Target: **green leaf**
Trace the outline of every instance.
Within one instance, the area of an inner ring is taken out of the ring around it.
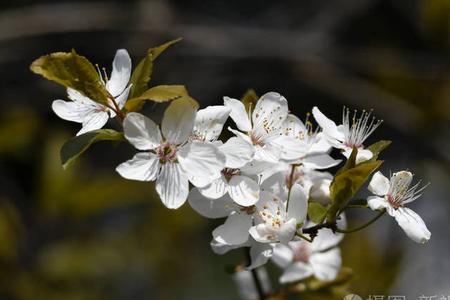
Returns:
[[[328,221],[333,222],[336,220],[337,213],[343,208],[345,207],[350,200],[357,192],[367,180],[374,171],[379,168],[383,161],[369,161],[361,163],[351,168],[346,169],[335,176],[330,186],[330,196],[332,200],[332,205],[328,211],[327,218]]]
[[[393,141],[387,140],[381,140],[377,142],[366,148],[371,151],[373,154],[372,160],[376,160],[381,152],[389,146],[392,142]]]
[[[319,203],[315,202],[309,202],[308,205],[308,215],[311,220],[315,223],[318,224],[322,223],[326,216],[328,209]]]
[[[182,98],[186,98],[196,102],[189,95],[184,85],[159,85],[151,88],[144,92],[141,96],[130,99],[126,102],[125,107],[128,111],[136,111],[141,109],[145,101],[151,101],[160,103]]]
[[[148,88],[148,83],[151,78],[153,67],[153,63],[156,58],[169,47],[174,44],[181,40],[181,38],[176,39],[166,43],[157,47],[151,48],[148,50],[146,55],[139,63],[132,73],[130,81],[132,85],[129,96],[129,98],[134,98],[142,95]]]
[[[43,56],[34,61],[30,67],[31,71],[68,88],[74,89],[93,100],[103,104],[108,104],[108,93],[103,83],[101,82],[100,77],[95,68],[85,57],[78,55],[73,49],[72,52],[58,52]]]
[[[242,97],[241,100],[243,103],[247,112],[248,113],[255,108],[256,104],[259,99],[258,95],[256,93],[253,89],[248,89]]]
[[[65,170],[84,152],[93,144],[99,141],[105,140],[116,141],[120,141],[125,139],[123,133],[114,130],[108,129],[98,129],[100,130],[91,131],[81,135],[74,137],[65,143],[62,148],[60,154],[62,163]]]

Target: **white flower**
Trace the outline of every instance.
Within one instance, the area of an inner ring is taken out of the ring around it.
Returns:
[[[335,160],[328,154],[331,148],[331,146],[321,132],[313,131],[309,122],[305,125],[300,119],[290,113],[284,122],[283,121],[282,130],[283,135],[292,138],[290,139],[280,138],[276,140],[283,152],[282,156],[285,161],[294,164],[302,164],[311,169],[325,169],[335,166],[341,162],[341,160]]]
[[[305,221],[307,212],[307,195],[303,188],[298,184],[294,184],[291,189],[290,197],[290,201],[284,201],[275,195],[265,191],[261,192],[261,199],[256,204],[258,214],[255,219],[256,225],[251,227],[249,231],[253,238],[257,241],[263,243],[267,243],[280,242],[285,244],[293,239],[297,230],[297,225],[302,223]]]
[[[368,187],[371,192],[378,196],[370,196],[368,199],[368,205],[373,210],[378,210],[385,209],[391,216],[395,218],[398,224],[411,239],[418,243],[425,243],[430,239],[431,235],[424,222],[419,215],[410,209],[405,207],[404,205],[413,201],[420,197],[424,187],[419,188],[420,182],[410,187],[413,177],[413,173],[406,171],[400,171],[392,175],[390,179],[386,178],[380,171],[374,174]]]
[[[373,155],[371,151],[364,148],[363,143],[381,123],[381,120],[377,120],[371,116],[371,112],[363,111],[360,116],[358,116],[356,110],[351,118],[349,109],[344,108],[342,125],[337,126],[334,121],[329,119],[315,106],[312,111],[314,118],[321,127],[325,136],[333,147],[344,150],[343,151],[344,156],[349,157],[354,147],[358,149],[356,160],[356,163],[358,163],[371,159]]]
[[[330,281],[335,279],[341,267],[341,258],[340,249],[336,246],[343,239],[343,234],[335,234],[329,229],[320,229],[318,234],[311,243],[304,240],[292,241],[287,244],[277,244],[273,250],[272,260],[284,270],[279,280],[282,283],[288,283],[302,280],[307,278],[313,276],[321,280]]]
[[[152,181],[156,179],[156,190],[165,206],[174,209],[180,207],[185,201],[189,192],[189,186],[188,181],[190,177],[200,176],[208,176],[212,178],[218,178],[225,162],[225,157],[214,144],[200,141],[188,141],[193,129],[196,112],[196,105],[185,99],[179,99],[172,102],[166,110],[162,122],[161,129],[150,119],[138,113],[129,113],[123,123],[125,136],[132,145],[139,150],[147,151],[136,154],[132,159],[121,164],[116,169],[121,176],[128,179],[146,181]]]
[[[199,190],[203,195],[209,198],[216,199],[221,197],[228,193],[233,200],[239,205],[244,206],[249,206],[253,205],[258,201],[260,188],[258,183],[239,169],[241,167],[252,160],[253,154],[253,147],[241,139],[236,137],[232,137],[223,145],[218,148],[223,152],[226,158],[225,167],[222,171],[221,177],[215,180],[210,184],[204,187],[200,187]]]
[[[52,104],[52,108],[59,117],[65,120],[82,123],[82,129],[76,134],[79,135],[94,130],[100,129],[105,125],[109,118],[113,118],[116,114],[113,110],[106,106],[96,102],[91,99],[68,87],[67,91],[68,97],[73,101],[55,100]],[[130,80],[131,68],[131,60],[128,52],[124,49],[118,49],[113,62],[113,69],[111,73],[110,79],[105,82],[99,73],[100,79],[105,86],[111,97],[113,97],[119,108],[122,109],[127,99],[131,85],[127,86]],[[110,105],[113,106],[112,99]]]
[[[287,100],[279,94],[274,92],[270,92],[263,95],[257,103],[251,117],[246,113],[244,105],[241,101],[224,96],[224,105],[231,109],[230,117],[231,117],[240,131],[229,129],[235,134],[254,147],[255,151],[254,159],[258,161],[271,162],[278,162],[282,153],[281,154],[279,143],[275,143],[276,138],[280,138],[282,125],[288,114],[288,107]]]

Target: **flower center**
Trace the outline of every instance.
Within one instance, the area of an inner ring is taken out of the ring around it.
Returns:
[[[402,198],[400,197],[396,197],[390,194],[387,194],[386,196],[387,200],[393,208],[397,210],[399,208],[403,206],[402,203]]]
[[[280,200],[274,197],[271,202],[268,203],[264,205],[262,210],[260,212],[259,210],[259,215],[263,221],[265,223],[272,226],[272,228],[277,229],[278,229],[286,222],[285,217],[286,219],[285,210],[280,207],[281,203],[282,204]]]
[[[262,141],[262,137],[257,135],[256,133],[252,132],[250,136],[252,143],[252,144],[256,146],[257,145],[262,147],[263,145],[264,147],[264,142]]]
[[[229,181],[233,176],[241,174],[239,169],[225,168],[220,172],[223,174],[227,181]]]
[[[310,255],[310,251],[308,246],[306,243],[300,242],[299,244],[294,247],[293,246],[294,254],[293,258],[294,262],[299,262],[308,263]]]
[[[344,108],[343,115],[343,124],[346,130],[346,135],[344,144],[348,147],[354,147],[361,148],[364,142],[382,122],[382,120],[378,120],[372,116],[372,111],[368,111],[363,110],[361,114],[358,117],[358,113],[355,109],[352,116],[350,116],[350,111],[348,108]]]
[[[168,143],[166,143],[161,145],[161,146],[157,148],[156,153],[161,163],[171,162],[175,162],[177,157],[176,155],[177,153],[177,149],[175,145],[172,145]]]

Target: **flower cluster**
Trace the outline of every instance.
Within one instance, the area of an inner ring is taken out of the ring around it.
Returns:
[[[102,128],[109,119],[121,113],[124,138],[139,151],[130,159],[117,166],[116,171],[127,180],[154,181],[157,194],[166,208],[177,209],[187,202],[202,216],[215,219],[224,218],[224,223],[212,231],[211,247],[215,253],[222,254],[230,250],[244,247],[249,248],[251,260],[247,268],[252,269],[263,265],[271,260],[284,271],[279,279],[281,283],[295,282],[312,276],[320,280],[330,281],[335,279],[341,267],[339,243],[347,231],[345,209],[352,205],[352,197],[382,162],[376,160],[383,147],[363,145],[380,123],[370,112],[351,112],[345,108],[343,112],[342,124],[338,125],[327,117],[315,106],[311,111],[317,126],[316,130],[308,119],[304,122],[290,112],[287,100],[277,92],[269,92],[254,100],[253,105],[245,105],[241,100],[224,97],[223,104],[199,109],[197,102],[189,97],[174,97],[165,111],[160,125],[138,112],[125,109],[130,91],[131,61],[126,50],[117,50],[110,79],[99,71],[100,82],[108,93],[108,102],[103,104],[70,87],[66,90],[70,101],[55,100],[52,107],[56,114],[66,120],[82,123],[78,136]],[[411,186],[413,175],[407,171],[393,173],[390,180],[377,171],[373,176],[367,188],[376,196],[370,196],[362,206],[391,215],[410,238],[419,243],[427,242],[431,235],[421,218],[405,205],[418,198],[423,190],[419,183]],[[342,168],[334,175],[327,170],[342,164]],[[337,159],[331,156],[333,148],[343,155]],[[230,136],[222,141],[221,136]]]

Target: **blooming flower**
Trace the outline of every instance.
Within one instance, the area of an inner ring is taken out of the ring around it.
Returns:
[[[251,227],[249,231],[253,238],[257,241],[263,243],[271,243],[276,242],[287,243],[292,240],[297,230],[297,225],[302,223],[305,221],[307,212],[307,195],[303,188],[298,184],[294,184],[291,188],[290,198],[289,201],[284,201],[273,194],[265,191],[261,192],[261,199],[256,204],[258,214],[255,220],[256,225]]]
[[[138,113],[129,113],[123,123],[125,137],[136,149],[146,151],[137,154],[131,159],[119,165],[116,169],[121,176],[128,179],[146,181],[152,181],[156,179],[156,190],[164,204],[169,208],[175,209],[181,206],[185,201],[189,192],[189,178],[200,175],[218,179],[225,162],[225,157],[216,146],[211,143],[196,140],[188,141],[193,129],[196,113],[196,108],[189,100],[179,99],[172,102],[166,110],[162,122],[161,131],[153,121]]]
[[[390,179],[386,178],[380,171],[374,174],[368,187],[371,192],[378,196],[370,196],[368,199],[368,205],[373,210],[378,210],[385,209],[393,217],[408,236],[417,243],[425,243],[430,239],[431,235],[424,222],[420,216],[410,209],[404,206],[404,205],[413,201],[420,197],[423,190],[426,186],[419,188],[420,182],[412,186],[413,173],[406,171],[401,171],[393,174]]]
[[[274,92],[270,92],[263,95],[258,101],[252,113],[251,117],[248,115],[242,102],[228,97],[224,97],[224,105],[231,109],[230,117],[231,117],[240,131],[231,129],[232,132],[254,147],[255,152],[254,159],[258,161],[271,162],[278,162],[282,154],[280,147],[283,143],[279,141],[276,143],[275,141],[280,138],[286,139],[285,143],[294,141],[285,136],[281,138],[281,133],[282,125],[288,114],[288,107],[287,100],[279,94]]]
[[[331,146],[321,132],[313,131],[312,127],[307,120],[306,126],[300,119],[290,113],[282,124],[282,135],[293,138],[295,142],[286,143],[286,139],[277,139],[276,142],[279,142],[284,153],[282,155],[285,161],[291,164],[301,164],[311,169],[325,169],[335,166],[341,162],[341,160],[335,160],[328,154],[331,148]]]
[[[356,164],[371,159],[373,155],[371,151],[364,148],[363,143],[381,123],[381,120],[377,120],[373,117],[371,117],[371,112],[365,112],[364,110],[358,118],[356,110],[351,118],[349,110],[344,108],[343,113],[343,120],[341,125],[337,126],[334,121],[329,119],[315,106],[312,111],[314,118],[321,127],[326,138],[333,147],[343,150],[343,154],[348,158],[351,154],[353,148],[357,148]]]
[[[67,93],[71,101],[57,100],[53,101],[52,108],[59,117],[65,120],[82,123],[82,129],[76,134],[79,135],[94,130],[100,129],[105,125],[109,118],[115,117],[116,113],[107,106],[96,102],[73,89],[68,88]],[[104,84],[106,89],[117,104],[120,110],[124,106],[128,96],[131,85],[128,85],[130,79],[131,69],[131,60],[128,52],[124,49],[118,49],[113,62],[113,67],[110,78],[105,81],[100,74],[100,81]],[[111,108],[113,105],[113,100],[109,99]]]
[[[291,241],[287,244],[277,244],[273,250],[272,261],[284,270],[279,280],[282,283],[288,283],[302,280],[312,276],[316,277],[317,279],[329,281],[335,279],[341,267],[341,257],[340,250],[337,246],[343,237],[343,234],[335,234],[329,229],[320,229],[318,234],[311,243],[304,240]]]

